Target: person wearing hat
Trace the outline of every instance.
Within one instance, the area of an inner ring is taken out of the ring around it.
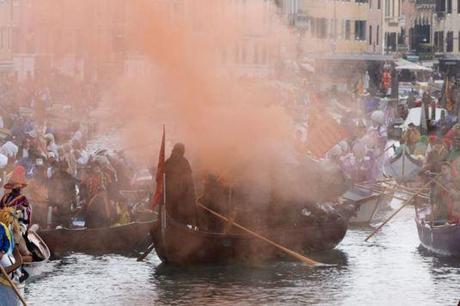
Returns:
[[[406,144],[409,149],[411,154],[413,154],[415,150],[416,146],[416,145],[419,141],[421,137],[421,135],[417,127],[416,127],[413,122],[409,123],[408,128],[403,134],[401,140]]]
[[[30,225],[31,217],[31,207],[28,200],[25,195],[21,194],[21,190],[27,186],[25,175],[25,168],[22,166],[16,166],[11,175],[8,181],[4,186],[5,192],[4,196],[0,199],[0,209],[11,207],[15,208],[21,215],[19,220],[24,235]]]

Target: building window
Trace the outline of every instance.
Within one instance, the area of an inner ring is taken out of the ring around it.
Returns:
[[[459,13],[460,15],[460,0],[457,0],[457,13]]]
[[[350,20],[346,20],[345,23],[345,40],[350,40],[351,38],[351,22]]]
[[[435,11],[438,12],[445,12],[446,10],[446,0],[436,0]]]
[[[370,25],[369,28],[369,45],[372,45],[372,25]]]
[[[390,0],[385,0],[385,17],[389,17],[390,15],[391,6],[390,5]]]
[[[447,13],[451,14],[452,12],[452,0],[447,0]]]
[[[380,29],[379,25],[377,25],[376,38],[376,45],[379,45],[379,40],[380,36],[379,38]]]
[[[325,39],[327,37],[328,29],[328,20],[325,18],[319,18],[317,20],[316,37],[321,39]]]
[[[459,40],[458,38],[458,47],[460,53],[460,30],[458,33]]]
[[[453,40],[454,36],[452,31],[448,31],[446,37],[446,52],[453,52]]]
[[[442,31],[438,31],[434,32],[434,43],[435,51],[438,52],[444,52],[444,32]]]
[[[366,40],[366,21],[360,20],[356,20],[355,23],[355,40],[357,40],[361,41]]]
[[[377,9],[379,9],[380,11],[381,7],[381,0],[377,0]]]
[[[373,0],[369,0],[369,9],[372,9],[372,4]]]
[[[387,52],[394,52],[396,51],[397,43],[397,33],[395,32],[386,32],[385,35],[385,43]]]

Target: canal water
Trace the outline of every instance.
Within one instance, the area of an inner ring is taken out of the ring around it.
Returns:
[[[25,294],[30,305],[241,305],[449,305],[457,305],[460,299],[460,259],[437,257],[420,247],[415,224],[413,208],[407,207],[368,243],[364,242],[365,237],[373,230],[369,227],[351,228],[342,243],[332,252],[314,256],[320,260],[334,265],[318,268],[310,268],[295,262],[285,262],[254,266],[239,265],[184,268],[175,268],[162,265],[158,257],[152,254],[146,262],[140,263],[133,258],[118,255],[96,256],[76,254],[49,263],[41,274],[26,285]]]

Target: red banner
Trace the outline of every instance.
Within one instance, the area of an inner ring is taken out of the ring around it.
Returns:
[[[157,168],[156,175],[156,189],[154,195],[152,199],[152,209],[161,202],[163,194],[164,186],[165,163],[165,129],[163,126],[163,131],[162,140]]]

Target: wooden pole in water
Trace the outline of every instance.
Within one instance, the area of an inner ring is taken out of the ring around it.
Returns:
[[[321,263],[309,258],[302,255],[283,246],[257,233],[247,228],[242,226],[237,223],[233,222],[232,225],[262,240],[296,259],[305,263],[310,266],[314,266],[321,265]],[[198,203],[198,206],[202,208],[210,213],[215,216],[229,223],[229,219],[201,204],[202,203]]]
[[[386,224],[406,206],[411,203],[412,200],[421,193],[427,187],[436,180],[439,175],[440,177],[440,173],[428,182],[415,193],[407,200],[404,202],[402,206],[398,209],[388,218],[378,227],[365,239],[366,242],[373,236]]]
[[[10,278],[6,272],[3,266],[1,264],[0,267],[0,271],[3,276],[7,281],[10,285],[13,290],[24,306],[27,306],[27,304],[24,299],[19,292],[19,291],[16,286]]]

